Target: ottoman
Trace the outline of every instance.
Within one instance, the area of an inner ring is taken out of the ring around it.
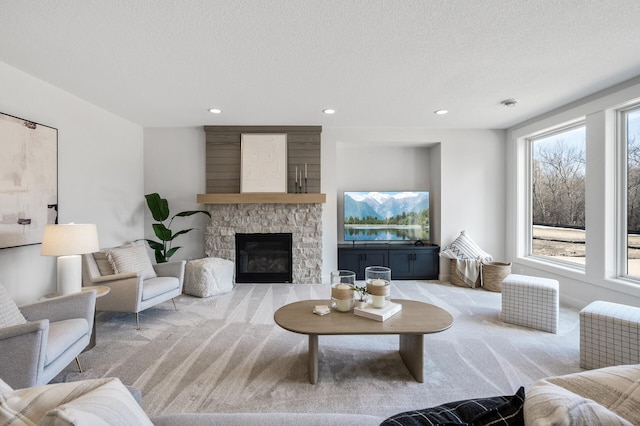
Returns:
[[[185,272],[184,292],[187,294],[204,298],[226,293],[232,290],[234,285],[234,262],[220,258],[209,257],[207,258],[192,260],[187,262]]]
[[[640,364],[640,308],[626,305],[602,301],[595,301],[590,304],[580,311],[580,368],[591,369],[617,365],[634,364]]]
[[[557,332],[559,309],[559,285],[557,280],[538,277],[514,274],[509,274],[502,283],[502,309],[501,318],[503,322],[529,327],[553,333]]]

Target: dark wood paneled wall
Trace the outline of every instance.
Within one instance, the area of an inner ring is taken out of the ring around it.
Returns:
[[[206,193],[240,193],[241,163],[241,135],[249,133],[270,133],[287,134],[287,193],[295,193],[295,170],[298,166],[298,172],[302,171],[304,179],[304,164],[307,163],[307,193],[320,193],[321,171],[320,163],[321,155],[320,149],[322,126],[203,126],[206,134]]]

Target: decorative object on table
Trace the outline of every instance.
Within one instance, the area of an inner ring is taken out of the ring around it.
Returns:
[[[82,289],[82,260],[80,255],[99,251],[99,246],[96,224],[77,224],[72,223],[59,225],[46,225],[43,232],[41,251],[42,256],[57,256],[57,294],[62,295],[78,292]]]
[[[348,312],[353,310],[355,301],[354,296],[355,274],[353,271],[345,270],[337,270],[331,272],[331,308],[339,312]]]
[[[467,235],[464,229],[457,238],[440,252],[440,256],[451,259],[450,264],[450,280],[451,284],[461,286],[467,286],[473,288],[481,287],[481,272],[482,262],[488,262],[493,261],[493,257],[484,251]]]
[[[321,316],[328,314],[331,312],[330,308],[326,305],[315,305],[313,311],[313,313]]]
[[[58,196],[57,129],[12,116],[0,113],[0,170],[3,176],[0,188],[0,218],[3,218],[0,236],[0,248],[14,247],[41,243],[45,224],[57,224]]]
[[[384,308],[390,300],[391,269],[383,266],[371,266],[365,268],[365,272],[366,292],[370,295],[371,305],[374,308]]]
[[[367,306],[368,302],[368,295],[367,290],[365,285],[360,286],[356,284],[354,284],[354,290],[357,295],[357,298],[355,306],[359,308],[363,308]]]
[[[502,292],[502,282],[511,272],[511,263],[497,262],[482,262],[481,273],[481,277],[482,287],[486,290],[496,292]]]
[[[143,239],[155,253],[155,258],[157,263],[163,263],[168,262],[170,257],[181,247],[172,247],[173,240],[180,236],[193,230],[195,228],[191,228],[173,233],[171,227],[173,220],[177,217],[185,217],[201,213],[211,217],[210,212],[203,210],[193,210],[180,212],[172,216],[167,226],[163,223],[169,218],[170,213],[168,201],[160,197],[159,193],[152,193],[145,195],[148,208],[152,214],[153,218],[157,223],[152,224],[153,229],[160,242],[148,239]]]
[[[402,305],[398,303],[393,302],[389,301],[383,308],[376,308],[369,304],[362,308],[358,307],[354,308],[354,315],[372,319],[378,321],[384,321],[396,314],[402,310]]]

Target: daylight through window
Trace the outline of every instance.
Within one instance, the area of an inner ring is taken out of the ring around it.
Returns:
[[[552,258],[556,260],[585,265],[585,157],[586,145],[584,124],[547,134],[530,140],[531,176],[531,229],[530,254]]]
[[[627,244],[626,257],[627,275],[638,278],[640,275],[640,107],[637,106],[622,113],[622,117],[624,126],[623,132],[626,143],[627,172],[626,176],[627,182],[626,198],[627,210],[627,231],[626,240]]]

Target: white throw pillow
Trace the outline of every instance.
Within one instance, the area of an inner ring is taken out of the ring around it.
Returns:
[[[0,328],[8,327],[14,325],[23,324],[27,322],[25,318],[19,310],[17,306],[2,284],[0,284]]]
[[[134,272],[141,274],[143,279],[154,278],[157,276],[153,268],[145,247],[141,245],[137,245],[133,246],[115,248],[107,250],[107,256],[115,274]]]
[[[49,425],[114,425],[118,424],[127,425],[153,425],[149,419],[126,387],[116,377],[47,385],[15,390],[11,392],[0,394],[0,424],[24,425],[28,424]]]
[[[466,235],[466,231],[462,230],[460,234],[454,241],[441,251],[441,256],[456,259],[469,259],[483,261],[492,261],[493,257],[481,249],[470,237]]]

